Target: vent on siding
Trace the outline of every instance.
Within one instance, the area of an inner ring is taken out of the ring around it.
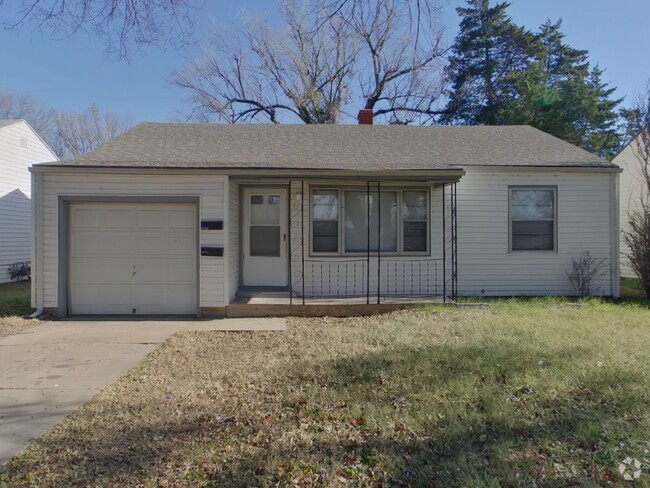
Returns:
[[[28,141],[26,137],[20,137],[20,146],[24,148],[27,148],[28,146]]]

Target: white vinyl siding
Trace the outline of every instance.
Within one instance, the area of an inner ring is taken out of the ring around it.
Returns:
[[[621,270],[621,276],[628,278],[637,278],[637,277],[630,265],[628,259],[629,249],[623,237],[625,232],[629,230],[629,217],[632,212],[640,211],[642,207],[642,200],[646,205],[650,205],[650,197],[645,188],[646,186],[637,154],[637,141],[633,141],[612,161],[624,170],[620,177],[620,206],[619,210],[621,231],[620,236]]]
[[[8,269],[13,263],[31,261],[30,245],[31,221],[31,204],[29,198],[31,194],[31,185],[29,167],[36,163],[55,161],[56,157],[34,132],[26,122],[22,121],[0,128],[0,283],[11,281]]]
[[[30,198],[31,188],[29,168],[32,164],[46,162],[57,161],[56,157],[34,132],[26,122],[21,121],[14,124],[0,128],[0,197],[17,189]]]
[[[518,172],[502,169],[470,168],[458,185],[458,256],[459,291],[461,295],[482,296],[541,295],[575,295],[566,275],[573,258],[578,258],[583,251],[589,251],[593,257],[608,260],[603,275],[596,279],[597,294],[610,295],[612,291],[610,271],[613,227],[611,209],[611,173],[605,173],[536,171]],[[514,186],[557,187],[557,252],[519,251],[509,253],[508,204],[508,188]]]
[[[12,192],[0,197],[0,283],[9,282],[11,278],[9,268],[13,263],[31,261],[30,241],[31,231],[31,201],[21,190],[17,189]]]
[[[46,173],[42,175],[44,188],[43,201],[43,263],[36,263],[43,278],[40,286],[43,293],[36,292],[39,301],[36,306],[50,308],[58,308],[58,215],[59,197],[92,197],[118,197],[123,201],[129,201],[129,198],[148,197],[164,198],[185,197],[195,197],[199,199],[199,216],[201,220],[224,220],[226,178],[220,175],[138,175]],[[222,307],[226,305],[224,261],[228,256],[216,257],[200,256],[199,261],[199,307]],[[200,230],[199,245],[224,247],[225,230]]]
[[[612,203],[611,174],[585,171],[557,172],[546,170],[519,172],[510,170],[467,167],[465,175],[458,184],[458,292],[464,296],[571,295],[575,294],[566,275],[573,257],[578,258],[582,251],[589,251],[593,257],[606,259],[607,265],[596,281],[597,294],[612,295],[612,236],[614,224],[611,212]],[[333,188],[335,182],[319,181],[306,181],[304,194],[305,270],[305,294],[359,295],[365,293],[366,281],[370,280],[371,296],[376,293],[378,281],[377,260],[371,256],[369,273],[364,255],[354,256],[311,255],[309,239],[311,187]],[[557,193],[556,252],[519,251],[509,252],[509,188],[517,186],[554,187]],[[429,229],[430,251],[426,256],[412,255],[393,256],[383,255],[380,288],[385,294],[417,293],[426,285],[419,276],[428,271],[431,280],[442,291],[443,268],[440,260],[443,254],[442,188],[431,187],[428,206],[430,223]],[[292,285],[299,293],[302,289],[301,272],[300,218],[294,218],[292,228]],[[448,185],[445,190],[445,215],[446,239],[444,243],[447,260],[446,279],[448,292],[451,285],[451,246],[450,189]],[[292,215],[300,216],[300,182],[294,182],[291,187]]]
[[[239,184],[229,181],[229,201],[228,214],[229,214],[227,231],[228,235],[228,247],[229,301],[233,301],[239,288],[240,268],[240,219]]]
[[[613,214],[613,174],[577,170],[573,172],[546,170],[515,171],[506,169],[468,167],[458,186],[458,284],[460,295],[479,296],[543,295],[570,295],[574,293],[566,276],[572,259],[587,250],[596,258],[605,258],[608,265],[595,284],[598,294],[611,295],[615,272],[611,271],[615,221]],[[224,258],[200,257],[200,290],[199,303],[201,307],[223,307],[234,297],[239,287],[241,247],[239,243],[241,219],[238,187],[244,180],[232,181],[221,175],[138,175],[46,173],[37,175],[35,186],[44,185],[42,209],[43,221],[37,225],[36,241],[41,235],[43,244],[35,254],[44,253],[36,281],[36,306],[57,307],[58,265],[58,197],[119,196],[126,200],[130,197],[198,197],[200,201],[200,218],[206,220],[226,219],[224,231],[200,231],[200,246],[225,246]],[[339,180],[305,180],[304,192],[298,179],[291,182],[289,204],[290,236],[290,280],[294,292],[302,292],[302,253],[304,249],[304,288],[307,295],[364,295],[369,283],[371,298],[380,287],[382,295],[425,295],[428,288],[435,288],[441,294],[445,275],[448,294],[451,289],[451,206],[449,185],[444,191],[438,186],[397,183],[386,188],[399,191],[426,190],[428,197],[428,252],[399,255],[382,254],[380,270],[375,255],[371,256],[369,267],[365,254],[329,256],[311,253],[311,195],[314,188],[346,188]],[[557,194],[557,252],[509,252],[509,188],[518,186],[555,187]],[[442,270],[443,245],[448,267]],[[443,207],[445,211],[445,239],[443,239]]]

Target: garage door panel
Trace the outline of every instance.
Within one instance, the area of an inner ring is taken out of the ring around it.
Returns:
[[[108,209],[104,211],[103,227],[106,229],[132,229],[136,227],[135,217],[132,211],[127,208],[121,208],[117,209]]]
[[[195,256],[197,252],[196,242],[196,238],[194,236],[186,235],[181,235],[175,234],[169,238],[168,241],[169,250],[170,254],[176,255]]]
[[[170,285],[167,290],[167,301],[168,305],[174,308],[181,307],[189,301],[196,295],[196,285],[189,285]]]
[[[92,285],[86,284],[84,285],[72,285],[71,290],[75,297],[75,304],[74,313],[79,314],[132,314],[132,299],[129,291],[125,287],[118,284],[112,285]],[[102,302],[97,301],[98,296],[102,296]]]
[[[131,253],[137,256],[167,256],[169,253],[169,248],[167,235],[163,232],[153,233],[146,232],[148,233],[139,233],[134,238],[134,245]]]
[[[194,204],[145,204],[82,203],[70,205],[71,225],[69,242],[70,260],[69,282],[71,314],[194,314],[198,307],[196,209]]]
[[[86,209],[78,208],[72,210],[71,215],[71,229],[82,228],[86,229],[91,228],[97,228],[100,226],[99,217],[99,209]]]
[[[70,240],[71,252],[71,256],[105,256],[109,255],[116,256],[128,256],[132,254],[134,247],[133,236],[131,232],[117,231],[110,233],[110,238],[107,238],[107,232],[97,231],[77,231],[73,230]]]
[[[134,283],[142,284],[147,283],[153,284],[162,283],[175,283],[192,284],[196,283],[196,261],[190,257],[186,258],[168,257],[162,262],[154,257],[146,258],[138,258],[134,259],[136,273],[133,277]]]
[[[85,257],[76,257],[70,269],[70,279],[72,283],[90,284],[95,283],[104,283],[108,284],[127,283],[131,283],[132,266],[121,257],[105,257],[101,258]]]
[[[175,230],[191,230],[195,228],[192,224],[193,214],[194,213],[187,210],[172,210],[169,214],[169,228]]]
[[[137,210],[137,220],[138,228],[143,229],[167,229],[168,212],[161,210]]]

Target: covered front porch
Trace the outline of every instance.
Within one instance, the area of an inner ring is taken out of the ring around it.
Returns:
[[[392,176],[332,176],[259,180],[231,178],[231,202],[237,195],[239,228],[237,236],[229,235],[231,247],[236,244],[240,255],[237,265],[236,287],[226,311],[228,316],[291,315],[347,315],[385,312],[425,304],[444,303],[455,299],[458,292],[458,259],[457,184],[463,173],[459,170],[454,173]]]

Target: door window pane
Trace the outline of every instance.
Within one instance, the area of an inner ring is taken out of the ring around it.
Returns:
[[[345,252],[367,252],[369,239],[370,252],[378,251],[378,241],[381,243],[381,252],[397,252],[397,193],[391,191],[381,192],[380,197],[376,191],[368,193],[363,191],[346,191],[345,196],[345,223],[346,227],[345,240]],[[368,236],[368,212],[370,212],[370,236]],[[378,240],[379,231],[381,234]]]
[[[280,226],[260,226],[250,225],[250,256],[275,257],[280,256],[281,243],[280,234]]]
[[[263,203],[266,202],[262,196],[262,204],[251,204],[251,225],[279,225],[280,221],[280,205]]]

